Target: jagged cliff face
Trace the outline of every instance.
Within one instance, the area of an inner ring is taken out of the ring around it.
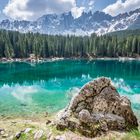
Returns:
[[[140,28],[140,9],[138,9],[127,13],[120,14],[117,16],[113,17],[103,12],[98,11],[94,13],[91,12],[87,13],[83,13],[80,17],[76,19],[72,16],[71,12],[58,15],[55,14],[45,15],[41,17],[35,21],[17,21],[3,20],[0,24],[0,28],[2,29],[13,30],[23,32],[37,32],[45,34],[61,34],[65,35],[66,34],[85,35],[89,35],[94,32],[98,34],[99,35],[115,31],[129,29],[135,29]]]

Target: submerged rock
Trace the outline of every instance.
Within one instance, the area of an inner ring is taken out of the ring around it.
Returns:
[[[101,134],[110,130],[127,130],[134,129],[138,127],[137,119],[133,112],[131,108],[131,103],[129,99],[125,97],[121,97],[114,86],[111,83],[110,79],[104,78],[100,78],[86,84],[80,91],[72,100],[68,107],[58,115],[58,119],[56,123],[56,127],[60,130],[69,129],[73,131],[77,131],[84,135],[89,137],[93,137]]]

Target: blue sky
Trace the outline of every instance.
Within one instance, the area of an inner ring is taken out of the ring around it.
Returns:
[[[93,10],[95,11],[104,9],[106,7],[110,4],[112,4],[116,2],[116,0],[95,0],[94,5],[94,9]],[[88,1],[86,0],[77,0],[77,4],[78,2],[80,6],[81,2],[82,4],[82,1]]]
[[[93,12],[99,10],[111,15],[114,16],[120,13],[127,12],[131,10],[133,10],[137,8],[140,8],[140,0],[0,0],[0,20],[7,18],[15,19],[20,20],[34,20],[41,16],[46,14],[57,13],[57,14],[66,12],[71,11],[72,11],[73,16],[76,18],[80,16],[83,11],[89,12],[88,11],[92,10]]]
[[[3,13],[2,12],[2,11],[6,5],[8,1],[9,0],[0,0],[0,19],[3,19],[5,17]]]

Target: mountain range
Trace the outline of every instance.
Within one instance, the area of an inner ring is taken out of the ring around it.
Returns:
[[[73,17],[71,12],[60,14],[61,15],[53,14],[45,15],[39,18],[35,21],[27,21],[23,20],[21,21],[15,20],[11,20],[7,19],[0,22],[0,29],[12,30],[22,32],[24,33],[29,32],[34,32],[34,33],[38,32],[44,34],[52,34],[52,35],[56,34],[60,34],[64,35],[68,34],[83,35],[89,35],[92,33],[96,33],[99,35],[105,34],[111,32],[129,29],[140,29],[140,8],[135,10],[128,13],[123,13],[116,16],[112,16],[103,12],[97,11],[95,13],[89,12],[87,13],[83,12],[81,16],[79,18],[75,18]]]

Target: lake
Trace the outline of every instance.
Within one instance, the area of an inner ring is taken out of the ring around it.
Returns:
[[[135,111],[136,115],[140,116],[140,61],[133,60],[133,61],[104,60],[95,60],[91,61],[85,60],[63,60],[61,61],[49,62],[34,64],[14,62],[16,63],[0,63],[0,115],[26,116],[33,116],[41,114],[47,112],[54,113],[64,108],[68,104],[71,99],[79,90],[84,84],[96,78],[101,76],[105,76],[111,78],[115,87],[116,87],[121,95],[125,95],[131,100],[133,109]]]

